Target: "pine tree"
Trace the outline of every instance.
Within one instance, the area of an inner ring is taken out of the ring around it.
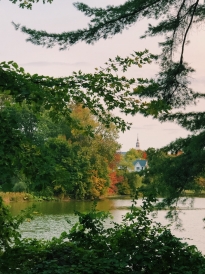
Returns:
[[[161,71],[154,83],[150,83],[146,88],[140,90],[140,96],[153,97],[164,100],[173,107],[185,106],[200,96],[200,97],[205,95],[195,93],[188,85],[189,83],[187,76],[194,70],[184,61],[184,54],[186,43],[188,43],[188,34],[193,27],[203,23],[205,12],[205,4],[201,4],[199,0],[127,0],[124,4],[117,6],[108,6],[104,9],[100,8],[92,8],[85,4],[79,3],[74,4],[76,8],[87,16],[91,18],[90,22],[87,28],[76,30],[77,31],[64,32],[60,34],[52,33],[48,33],[45,31],[38,31],[22,26],[15,26],[30,36],[26,40],[34,44],[46,46],[49,48],[58,45],[61,50],[66,49],[74,45],[78,42],[83,41],[89,44],[93,44],[100,39],[112,38],[115,34],[120,33],[128,27],[130,27],[141,19],[147,18],[156,20],[156,25],[149,24],[148,29],[141,38],[145,38],[149,36],[163,35],[165,39],[160,45],[162,52],[158,57],[161,65]],[[178,50],[180,53],[177,61],[173,56]]]

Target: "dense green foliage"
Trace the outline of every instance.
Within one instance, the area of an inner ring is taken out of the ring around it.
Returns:
[[[14,217],[12,216],[8,207],[4,205],[1,196],[0,198],[0,247],[0,256],[2,255],[5,250],[10,248],[11,246],[19,243],[20,238],[20,234],[18,230],[19,226],[25,219],[25,218],[30,217],[31,219],[31,210],[32,208],[24,212],[22,211],[18,216]],[[0,270],[1,272],[1,268],[0,266]]]
[[[140,67],[144,64],[148,63],[157,58],[147,52],[136,52],[130,57],[124,58],[118,57],[114,60],[110,60],[106,63],[106,67],[98,69],[94,74],[87,74],[79,72],[65,78],[56,78],[28,74],[14,62],[1,62],[1,81],[0,85],[2,93],[10,94],[14,100],[20,102],[25,101],[37,109],[43,104],[46,109],[50,109],[50,113],[53,118],[60,114],[65,115],[72,121],[68,104],[72,102],[79,103],[89,108],[94,115],[107,126],[113,121],[122,131],[129,127],[120,117],[112,117],[108,111],[112,111],[118,108],[124,113],[133,115],[138,112],[158,118],[162,121],[176,121],[184,127],[199,132],[198,139],[202,142],[196,147],[196,141],[178,140],[165,150],[180,149],[184,154],[183,158],[184,166],[190,165],[194,166],[192,174],[184,172],[179,180],[184,179],[179,183],[185,185],[195,181],[197,176],[202,176],[204,165],[203,161],[197,161],[198,153],[190,154],[186,151],[199,151],[199,148],[203,148],[203,124],[203,113],[189,113],[184,116],[180,113],[173,114],[176,108],[188,105],[197,99],[205,96],[190,89],[188,77],[193,70],[184,61],[184,52],[188,34],[192,27],[204,21],[204,5],[198,0],[193,1],[184,0],[176,1],[152,0],[140,1],[132,0],[118,6],[109,6],[105,9],[99,8],[91,8],[82,3],[75,3],[76,8],[92,19],[88,28],[71,32],[64,32],[60,34],[49,34],[44,31],[36,31],[13,24],[29,35],[28,41],[38,45],[45,45],[51,47],[59,43],[61,50],[80,41],[92,43],[102,38],[106,39],[122,31],[136,22],[141,18],[151,18],[157,21],[156,26],[150,24],[144,38],[148,36],[163,35],[165,39],[160,45],[163,53],[157,57],[162,67],[156,79],[129,79],[124,76],[118,77],[116,73],[120,67],[124,73],[132,64]],[[19,1],[21,7],[31,8],[35,1],[24,2]],[[180,165],[179,160],[183,156],[179,158],[173,158],[174,166]],[[179,50],[179,54],[174,57],[174,53]],[[203,159],[203,149],[200,155]],[[181,192],[186,187],[181,186]],[[187,143],[191,144],[187,150]],[[18,1],[11,1],[17,4]]]
[[[35,273],[94,273],[119,273],[157,273],[205,273],[205,257],[197,250],[195,246],[189,246],[173,236],[168,228],[154,222],[150,219],[149,214],[152,209],[152,202],[144,201],[140,209],[133,204],[130,212],[124,216],[121,224],[112,222],[109,229],[103,224],[108,214],[94,210],[87,214],[78,213],[79,218],[79,222],[75,224],[69,232],[64,232],[59,239],[54,239],[51,241],[23,240],[12,247],[6,249],[0,258],[0,274]]]
[[[143,64],[150,63],[154,56],[145,51],[143,52],[136,52],[129,57],[125,58],[116,57],[115,60],[109,60],[105,68],[101,68],[93,74],[85,74],[80,71],[67,78],[55,78],[28,74],[14,62],[2,62],[0,68],[0,82],[1,104],[0,113],[4,130],[1,137],[0,153],[2,157],[0,163],[3,171],[0,176],[0,182],[3,191],[10,191],[12,185],[14,190],[25,190],[29,192],[40,192],[44,195],[61,194],[67,194],[77,198],[96,198],[104,194],[110,185],[110,172],[114,170],[112,165],[116,151],[119,147],[115,140],[117,136],[115,127],[124,130],[130,126],[122,118],[111,115],[110,111],[120,107],[122,112],[133,114],[139,112],[146,114],[163,112],[165,107],[156,101],[145,102],[135,99],[135,87],[137,79],[129,79],[124,76],[113,75],[121,68],[124,72],[132,65],[142,66]],[[73,116],[73,105],[81,105],[83,109],[88,108],[93,116],[93,123],[81,124],[85,117]],[[91,136],[96,136],[92,140]]]
[[[122,178],[118,184],[117,183],[118,194],[125,195],[129,195],[133,196],[135,194],[136,190],[142,186],[142,178],[143,180],[142,174],[138,174],[140,173],[135,171],[130,171],[132,172],[125,170],[122,169],[118,170],[117,174]]]
[[[0,151],[2,152],[1,163],[0,185],[3,191],[24,191],[36,193],[43,195],[69,195],[69,196],[82,199],[87,198],[96,198],[106,193],[107,190],[110,185],[110,180],[109,176],[110,170],[109,166],[113,161],[119,145],[115,140],[117,139],[117,131],[114,125],[107,128],[98,122],[91,114],[88,109],[84,109],[80,106],[70,106],[72,122],[61,115],[58,116],[58,120],[53,121],[49,116],[50,112],[43,109],[38,114],[25,104],[12,103],[3,107],[0,112],[4,129],[1,133],[2,142],[0,145]]]
[[[103,123],[107,126],[112,122],[123,131],[130,127],[123,119],[117,116],[112,116],[109,112],[119,108],[121,112],[128,114],[134,114],[138,112],[142,113],[146,115],[152,114],[156,115],[167,110],[167,106],[160,101],[154,99],[149,102],[136,99],[136,85],[144,79],[128,78],[124,76],[119,76],[116,72],[121,71],[126,72],[129,67],[133,65],[141,67],[144,64],[150,63],[155,57],[146,50],[142,52],[135,52],[128,57],[124,58],[117,56],[114,60],[110,60],[106,63],[104,68],[96,69],[96,73],[84,73],[81,71],[75,72],[70,76],[62,78],[57,78],[45,76],[40,76],[36,74],[32,75],[26,72],[13,61],[0,63],[0,93],[4,95],[10,95],[17,102],[27,102],[25,103],[31,105],[36,112],[43,106],[46,110],[50,110],[50,114],[54,119],[59,115],[63,115],[72,121],[68,105],[74,103],[79,104],[90,109],[91,113],[95,115],[99,121]]]
[[[184,50],[190,28],[195,24],[204,22],[205,4],[200,4],[199,0],[130,0],[117,7],[109,6],[105,9],[91,8],[81,2],[74,5],[92,19],[87,29],[61,34],[49,34],[14,25],[29,35],[28,40],[35,44],[51,47],[58,43],[62,50],[79,41],[94,42],[101,38],[111,37],[142,18],[151,18],[157,20],[157,26],[150,25],[145,35],[152,36],[162,34],[166,37],[162,44],[162,54],[157,57],[146,51],[133,53],[131,57],[123,58],[118,56],[113,60],[109,60],[104,68],[97,69],[95,73],[74,72],[71,76],[59,78],[28,74],[13,61],[0,63],[0,93],[1,97],[0,120],[3,130],[0,134],[0,182],[4,188],[24,182],[28,191],[45,191],[58,194],[67,193],[79,198],[95,198],[100,196],[109,185],[108,169],[114,155],[106,152],[116,151],[116,142],[110,147],[109,130],[105,129],[114,123],[121,131],[130,127],[119,117],[114,117],[108,112],[118,109],[124,113],[133,115],[139,112],[146,116],[150,115],[163,121],[175,121],[184,127],[200,133],[184,140],[178,140],[162,151],[149,151],[150,170],[145,179],[147,185],[155,188],[155,194],[162,193],[167,196],[169,204],[181,194],[184,189],[192,189],[199,176],[203,176],[204,168],[204,113],[188,113],[183,118],[182,113],[172,113],[172,109],[187,105],[195,100],[204,96],[189,88],[188,76],[193,70],[184,61]],[[121,224],[113,223],[111,228],[107,228],[102,224],[107,214],[94,211],[87,214],[79,214],[79,222],[68,233],[64,233],[60,239],[54,239],[50,242],[33,240],[20,240],[17,229],[20,222],[11,216],[0,199],[0,220],[1,224],[0,243],[1,247],[0,266],[0,273],[114,273],[205,273],[205,257],[193,246],[189,246],[172,235],[169,229],[153,222],[148,216],[153,205],[145,201],[140,211],[134,205],[129,213],[125,216]],[[132,79],[117,75],[119,68],[124,72],[132,65],[142,66],[158,58],[161,65],[161,71],[155,79]],[[73,117],[73,104],[88,108],[96,117],[98,125],[81,125],[76,117]],[[30,8],[39,0],[11,0],[12,3],[19,3],[22,8]],[[166,153],[170,151],[183,153],[175,158]],[[177,62],[173,57],[180,46],[180,53]],[[134,173],[127,176],[134,183]],[[92,139],[92,132],[96,137]]]
[[[205,189],[205,186],[203,182],[203,178],[205,177],[204,170],[205,163],[204,160],[204,152],[202,148],[200,148],[200,143],[199,138],[202,137],[202,133],[197,136],[190,137],[184,140],[180,139],[161,150],[157,150],[153,148],[148,149],[147,154],[148,155],[149,167],[145,174],[144,182],[148,191],[156,194],[156,196],[166,197],[165,201],[169,206],[171,203],[175,203],[180,196],[186,196],[185,190],[189,190],[198,195],[201,191]],[[183,147],[183,151],[179,149],[175,150],[175,149],[178,144],[180,149],[180,142],[184,143]],[[172,145],[173,146],[172,155],[170,152]]]

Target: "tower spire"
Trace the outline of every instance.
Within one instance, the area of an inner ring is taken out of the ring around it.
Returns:
[[[140,149],[140,145],[138,135],[137,136],[136,149],[140,150],[138,149]]]

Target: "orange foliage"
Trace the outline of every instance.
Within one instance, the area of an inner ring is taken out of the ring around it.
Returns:
[[[123,176],[119,176],[118,177],[117,172],[116,170],[118,165],[119,165],[121,158],[122,157],[120,153],[116,153],[113,160],[109,165],[110,172],[109,175],[111,183],[109,188],[108,189],[108,194],[113,194],[117,193],[117,189],[116,184],[122,181],[123,181]]]
[[[116,153],[112,162],[110,163],[109,164],[109,168],[112,170],[116,169],[118,165],[120,162],[121,158],[121,154],[120,153]]]
[[[205,188],[205,178],[201,177],[200,177],[196,179],[197,184],[201,187],[204,188]]]
[[[117,172],[115,171],[111,171],[109,175],[111,183],[110,187],[108,189],[108,194],[115,194],[117,193],[117,189],[116,184],[117,184],[123,181],[124,180],[123,176],[121,176],[117,175]]]
[[[142,151],[142,158],[146,160],[147,158],[147,153],[144,151]]]
[[[99,198],[103,193],[103,192],[105,185],[105,180],[101,178],[98,176],[98,172],[95,170],[93,170],[92,173],[91,179],[92,185],[90,191],[92,197],[95,198]]]

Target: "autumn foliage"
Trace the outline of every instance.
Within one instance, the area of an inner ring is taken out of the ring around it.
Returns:
[[[110,170],[109,176],[110,178],[110,187],[108,189],[108,193],[109,195],[116,194],[118,189],[116,185],[124,180],[123,176],[118,174],[117,172],[117,168],[120,162],[121,158],[121,154],[117,153],[116,152],[114,159],[110,164],[109,166]]]

